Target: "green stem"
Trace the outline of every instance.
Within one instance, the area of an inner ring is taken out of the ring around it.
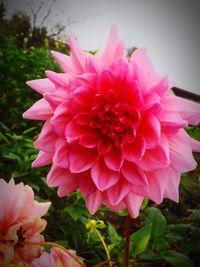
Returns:
[[[110,254],[107,246],[105,242],[103,237],[99,231],[95,228],[95,232],[96,232],[98,236],[101,241],[106,253],[109,264],[110,267],[112,267],[112,264]]]

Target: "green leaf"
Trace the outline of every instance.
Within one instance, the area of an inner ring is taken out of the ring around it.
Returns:
[[[113,225],[108,222],[108,235],[110,240],[112,244],[119,245],[119,244],[122,240],[121,236],[119,236],[117,232],[113,226]]]
[[[147,248],[149,241],[151,233],[152,225],[150,224],[148,224],[136,232],[131,235],[130,238],[130,254],[131,256],[135,256],[145,251]]]
[[[141,208],[140,206],[140,210],[142,210],[146,208],[148,204],[148,199],[145,198],[142,203]]]
[[[175,251],[169,250],[162,253],[163,258],[166,262],[170,264],[174,267],[195,267],[195,266],[191,259],[186,255]]]
[[[86,208],[82,207],[83,206],[74,205],[73,206],[69,206],[65,208],[61,211],[62,214],[67,213],[76,221],[82,217],[83,216],[88,216],[88,212],[87,212]]]
[[[159,209],[155,208],[156,207],[153,207],[149,208],[146,216],[144,221],[144,225],[147,225],[152,224],[151,239],[153,242],[152,249],[156,249],[159,251],[160,251],[169,247],[165,239],[164,235],[167,223],[166,219],[165,218]]]

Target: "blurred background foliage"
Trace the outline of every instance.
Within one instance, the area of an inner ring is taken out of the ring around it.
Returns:
[[[102,235],[107,245],[115,266],[123,266],[123,261],[125,229],[124,225],[126,212],[114,213],[103,207],[93,216],[88,213],[84,200],[78,191],[72,193],[68,196],[63,198],[57,198],[56,190],[48,187],[45,178],[49,167],[34,169],[30,166],[37,154],[32,141],[36,139],[41,127],[41,123],[27,121],[22,119],[22,113],[32,105],[40,96],[25,85],[25,81],[45,77],[44,71],[49,69],[59,71],[59,68],[50,55],[51,49],[69,54],[69,48],[62,38],[56,38],[48,35],[45,25],[41,27],[32,26],[30,19],[25,13],[17,12],[9,19],[5,19],[6,9],[6,2],[0,1],[0,90],[1,95],[0,102],[0,114],[1,118],[0,127],[0,177],[8,181],[12,176],[17,182],[23,182],[32,186],[38,200],[52,201],[52,206],[46,218],[48,224],[44,235],[48,241],[55,241],[62,245],[76,250],[78,254],[85,259],[87,266],[92,266],[106,259],[105,252],[95,229]],[[160,206],[145,202],[138,218],[132,222],[131,231],[130,266],[141,267],[151,266],[158,267],[162,266],[183,267],[196,267],[200,266],[199,254],[200,250],[200,187],[199,180],[200,168],[198,163],[197,170],[183,175],[180,187],[180,200],[178,204],[165,200]],[[187,128],[190,135],[200,140],[200,126]],[[195,155],[196,161],[200,163],[200,155]],[[85,225],[91,224],[91,220],[95,220],[92,228]]]

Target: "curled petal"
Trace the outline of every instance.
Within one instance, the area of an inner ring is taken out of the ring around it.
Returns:
[[[180,201],[179,200],[179,187],[181,176],[181,174],[176,172],[173,168],[169,167],[168,168],[167,170],[168,174],[168,183],[167,181],[166,187],[164,193],[164,197],[176,202]]]
[[[55,165],[53,165],[47,177],[47,179],[49,186],[54,187],[59,187],[58,191],[58,195],[61,197],[62,197],[70,193],[78,188],[79,184],[79,176],[78,176],[74,174],[70,173],[70,171],[59,167]]]
[[[71,36],[69,38],[69,44],[71,51],[71,57],[74,69],[75,69],[77,73],[82,73],[84,69],[85,65],[85,53],[79,46],[75,39]]]
[[[94,165],[98,158],[98,154],[96,149],[87,149],[82,146],[73,144],[70,148],[69,154],[69,158],[70,170],[72,173],[78,173],[83,172],[89,169]]]
[[[152,64],[147,54],[147,50],[145,48],[141,48],[134,51],[131,57],[130,62],[133,66],[134,75],[136,80],[138,80],[139,86],[139,87],[143,93],[146,93],[147,92],[155,86],[161,80],[160,76],[156,73]]]
[[[74,119],[70,121],[67,125],[65,129],[65,135],[66,139],[70,141],[73,140],[79,139],[83,134],[84,136],[84,130],[85,126],[84,128],[83,126],[79,124],[74,120]]]
[[[98,210],[103,200],[103,196],[102,192],[98,191],[97,189],[96,191],[87,196],[86,203],[86,205],[90,213],[93,214]]]
[[[193,125],[197,125],[200,121],[200,105],[197,103],[193,102],[189,100],[183,99],[179,97],[173,96],[166,96],[162,101],[162,106],[167,110],[174,112],[179,112],[183,119],[187,121],[188,121],[189,124]]]
[[[174,169],[176,171],[179,173],[186,172],[190,171],[196,168],[197,164],[193,157],[191,145],[191,143],[185,139],[185,137],[182,131],[181,130],[178,134],[169,138],[170,156],[171,161],[171,165]]]
[[[58,166],[62,168],[63,168],[67,169],[69,166],[69,158],[68,160],[69,152],[69,148],[67,143],[66,140],[60,138],[60,139],[57,140],[55,147],[55,152],[53,158],[53,163]]]
[[[98,190],[103,191],[109,188],[118,182],[120,175],[120,173],[109,169],[108,168],[105,164],[102,159],[99,159],[96,164],[92,167],[91,172],[91,176],[94,183],[98,189]]]
[[[52,159],[53,155],[51,153],[43,152],[45,151],[40,151],[37,156],[35,160],[33,161],[32,166],[33,167],[39,167],[51,164],[52,163]]]
[[[63,138],[65,138],[65,129],[67,124],[71,119],[71,115],[68,110],[66,102],[63,102],[57,107],[52,118],[51,119],[51,124],[53,129],[57,135]]]
[[[51,53],[53,57],[57,62],[60,66],[61,68],[64,72],[68,72],[73,70],[71,59],[70,57],[62,53],[55,51],[51,51]]]
[[[141,159],[144,154],[146,149],[146,145],[144,139],[142,137],[138,136],[137,136],[132,143],[128,144],[130,143],[125,142],[123,146],[123,154],[125,159],[132,162],[136,161],[137,159]]]
[[[130,190],[131,189],[131,185],[127,182],[122,179],[121,178],[118,182],[118,183],[106,190],[106,195],[108,199],[111,204],[111,205],[115,206],[119,204],[124,198]]]
[[[125,199],[125,200],[127,208],[132,218],[136,218],[139,214],[140,208],[142,204],[144,198],[140,196],[136,195],[132,193],[128,193]]]
[[[116,28],[113,26],[111,29],[107,45],[105,50],[103,53],[102,58],[106,65],[107,66],[111,65],[114,62],[118,60],[123,57],[124,51],[124,47],[123,43],[119,38]]]
[[[34,90],[41,94],[45,93],[46,92],[51,92],[55,90],[56,89],[54,84],[47,78],[43,78],[45,79],[39,79],[27,81],[26,84]]]
[[[139,168],[133,163],[131,163],[127,161],[125,161],[122,167],[121,171],[123,175],[127,180],[129,182],[134,185],[137,185],[142,186],[147,185],[147,179],[144,171],[141,171],[143,170]]]
[[[124,160],[123,155],[121,149],[119,149],[115,147],[114,146],[111,150],[104,154],[104,161],[108,168],[115,171],[119,171],[122,165]]]
[[[50,124],[48,120],[44,125],[38,139],[34,142],[34,144],[37,149],[41,149],[41,150],[46,152],[53,153],[55,149],[55,145],[57,138],[57,136],[52,129],[51,125]]]
[[[52,116],[53,112],[53,111],[51,107],[47,101],[43,98],[38,101],[30,108],[25,112],[22,114],[23,118],[34,120],[47,120]]]
[[[50,80],[58,87],[63,87],[67,88],[68,86],[69,81],[72,75],[71,73],[57,73],[53,71],[47,71],[45,72],[49,80]]]
[[[144,138],[146,145],[147,148],[152,148],[156,146],[159,142],[160,141],[161,129],[159,120],[153,115],[151,114],[146,114],[144,115],[143,115],[140,122],[140,126],[138,132],[138,134]]]
[[[167,169],[162,169],[151,172],[146,172],[146,175],[148,180],[148,184],[147,193],[146,197],[152,200],[156,203],[159,204],[162,202],[167,183],[168,183],[168,178],[169,176],[167,171],[165,170]]]
[[[156,147],[152,149],[146,150],[145,154],[144,155],[140,161],[137,161],[137,163],[140,167],[141,168],[146,171],[151,171],[156,170],[161,168],[165,168],[168,166],[169,166],[171,158],[170,159],[169,150],[169,145],[167,139],[168,138],[162,137],[161,140],[160,144]]]
[[[187,121],[182,119],[182,118],[179,113],[171,112],[165,112],[162,117],[161,120],[161,127],[163,132],[168,135],[172,135],[176,134],[179,130],[187,126]]]
[[[66,101],[68,97],[68,93],[67,90],[61,90],[63,89],[59,90],[57,89],[56,91],[50,92],[44,94],[44,98],[48,101],[52,108],[55,109],[60,103],[61,105],[61,103]]]

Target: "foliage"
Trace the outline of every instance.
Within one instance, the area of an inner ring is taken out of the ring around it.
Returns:
[[[44,77],[44,69],[50,69],[54,70],[58,68],[51,57],[49,52],[46,48],[42,48],[18,49],[12,38],[11,34],[6,34],[0,37],[1,46],[0,59],[0,77],[1,81],[0,90],[1,95],[0,104],[0,113],[2,122],[4,123],[12,129],[18,132],[22,130],[26,129],[31,126],[31,123],[21,119],[22,114],[26,109],[30,107],[30,104],[41,97],[28,88],[25,84],[27,80]]]

